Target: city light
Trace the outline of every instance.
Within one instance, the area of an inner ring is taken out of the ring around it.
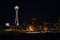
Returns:
[[[28,29],[30,31],[35,31],[34,28],[34,26],[30,25]]]
[[[5,24],[8,28],[10,25],[10,23],[5,23]]]
[[[14,9],[15,9],[15,13],[16,15],[15,16],[14,25],[10,25],[10,23],[5,23],[5,25],[4,29],[0,30],[2,31],[2,30],[6,32],[8,31],[11,32],[18,32],[23,33],[21,32],[26,33],[43,33],[50,32],[54,32],[55,31],[56,34],[56,31],[60,32],[60,22],[59,24],[60,21],[56,24],[52,26],[51,24],[46,22],[46,21],[42,23],[37,22],[37,18],[33,18],[31,19],[31,23],[28,22],[27,24],[27,22],[19,24],[19,18],[18,14],[19,6],[15,6]],[[48,26],[48,24],[49,24],[49,25]],[[53,29],[54,29],[55,30],[53,30]]]

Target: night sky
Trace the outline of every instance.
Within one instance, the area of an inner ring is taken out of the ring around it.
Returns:
[[[0,23],[11,22],[9,23],[14,23],[15,19],[15,13],[14,6],[18,5],[20,7],[19,12],[19,22],[26,21],[28,22],[31,21],[32,18],[34,17],[38,18],[36,19],[40,21],[40,22],[44,21],[51,22],[56,22],[59,16],[60,16],[58,11],[55,10],[59,9],[55,7],[60,7],[55,3],[58,1],[54,0],[53,1],[51,0],[50,1],[44,0],[39,1],[41,0],[1,0],[0,3]]]

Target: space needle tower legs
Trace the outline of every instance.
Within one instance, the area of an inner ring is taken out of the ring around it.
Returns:
[[[19,7],[17,6],[14,7],[16,13],[15,20],[16,27],[17,26],[19,26],[18,15],[18,13]]]

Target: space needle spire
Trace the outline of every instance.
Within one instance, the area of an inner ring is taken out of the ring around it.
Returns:
[[[15,18],[15,22],[16,26],[19,26],[18,14],[19,6],[15,6],[14,8],[16,13]]]

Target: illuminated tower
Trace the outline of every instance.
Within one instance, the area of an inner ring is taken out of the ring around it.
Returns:
[[[19,26],[18,14],[19,7],[17,6],[14,7],[16,13],[15,20],[16,27],[17,26]]]

